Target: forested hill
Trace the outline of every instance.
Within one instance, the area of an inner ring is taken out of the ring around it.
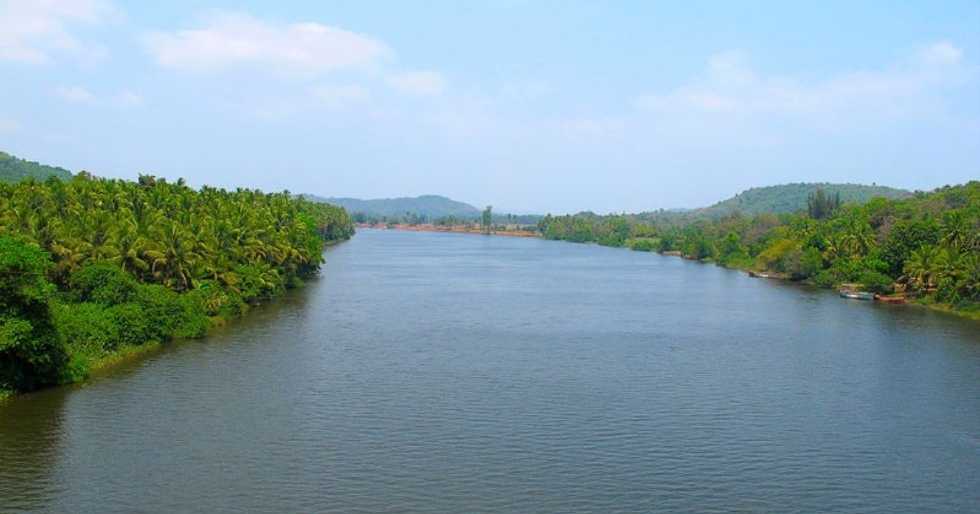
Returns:
[[[905,190],[875,185],[819,183],[793,183],[780,185],[752,188],[708,207],[670,213],[657,213],[658,215],[677,216],[685,218],[702,217],[717,219],[736,212],[746,215],[753,215],[765,213],[781,214],[806,210],[808,198],[818,190],[822,190],[827,195],[831,197],[839,196],[841,203],[854,203],[863,204],[874,198],[900,199],[912,196],[911,192]]]
[[[725,266],[763,272],[824,287],[856,286],[876,294],[898,294],[924,304],[936,304],[980,320],[980,181],[956,186],[947,186],[928,193],[920,192],[902,199],[874,198],[864,203],[836,201],[821,191],[815,192],[807,207],[799,212],[775,214],[768,212],[717,217],[676,218],[676,213],[653,213],[651,218],[626,215],[598,215],[587,213],[569,216],[547,216],[538,225],[544,238],[597,243],[608,246],[627,246],[635,250],[677,253],[691,259],[716,262]]]
[[[312,195],[303,195],[308,199],[321,202],[333,204],[344,208],[353,215],[359,214],[375,218],[389,218],[402,217],[408,214],[433,219],[452,216],[458,218],[474,218],[479,216],[481,211],[472,205],[436,195],[426,195],[415,197],[402,197],[398,198],[365,200],[352,198],[325,198]]]
[[[71,178],[71,174],[68,170],[58,167],[47,166],[39,163],[18,158],[4,152],[0,151],[0,182],[8,182],[13,183],[18,182],[26,178],[31,177],[42,181],[52,176],[65,180]]]

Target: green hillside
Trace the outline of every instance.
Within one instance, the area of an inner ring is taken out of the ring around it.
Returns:
[[[39,163],[18,158],[0,151],[0,182],[6,182],[15,183],[27,178],[34,178],[38,180],[45,180],[50,176],[54,176],[67,181],[71,176],[71,172],[63,168],[44,165]]]
[[[711,206],[689,212],[715,218],[738,212],[747,215],[766,213],[788,213],[806,210],[808,197],[820,189],[832,197],[839,194],[842,203],[865,203],[876,196],[891,199],[899,199],[913,196],[910,191],[883,186],[871,185],[819,183],[792,183],[780,185],[752,188]]]
[[[362,215],[375,218],[396,218],[411,215],[433,219],[451,216],[459,218],[474,218],[480,215],[481,211],[474,206],[437,195],[426,195],[415,197],[405,197],[386,199],[376,199],[366,200],[351,198],[324,198],[313,195],[304,195],[310,200],[333,204],[344,208],[353,215]]]

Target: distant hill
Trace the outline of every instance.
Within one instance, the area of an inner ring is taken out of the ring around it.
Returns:
[[[335,197],[325,198],[314,195],[303,195],[308,199],[341,206],[353,215],[358,214],[363,214],[370,217],[384,217],[391,218],[400,217],[410,214],[434,219],[447,216],[454,216],[458,218],[471,218],[479,216],[481,211],[472,205],[436,195],[426,195],[415,197],[405,197],[385,199],[374,199],[366,200],[351,198],[341,198]]]
[[[839,194],[842,203],[865,203],[876,196],[891,199],[899,199],[914,196],[910,191],[883,186],[873,185],[821,183],[792,183],[780,185],[752,188],[708,207],[677,212],[663,211],[652,213],[644,213],[642,217],[679,218],[687,219],[696,218],[719,218],[737,212],[747,215],[754,215],[764,213],[790,213],[807,209],[808,196],[820,189],[832,196]]]
[[[44,165],[39,163],[18,158],[0,151],[0,181],[5,182],[18,182],[26,178],[32,177],[38,180],[42,181],[51,176],[57,177],[63,180],[67,180],[71,178],[71,172],[63,168]]]

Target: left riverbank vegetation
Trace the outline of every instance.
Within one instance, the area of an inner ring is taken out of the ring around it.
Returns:
[[[900,199],[875,197],[862,204],[842,202],[839,196],[819,190],[809,196],[806,209],[796,213],[744,215],[736,212],[717,218],[691,219],[666,213],[639,215],[598,215],[587,213],[563,216],[546,216],[537,227],[545,238],[667,253],[829,288],[852,287],[883,295],[899,294],[915,301],[980,319],[980,182],[974,181],[964,185],[950,186]]]
[[[243,189],[229,191],[208,187],[195,190],[180,181],[172,182],[144,175],[137,182],[95,178],[83,172],[66,181],[53,177],[41,182],[32,179],[12,184],[0,183],[0,395],[82,380],[99,364],[144,346],[185,337],[200,337],[213,327],[301,283],[320,269],[324,245],[351,237],[354,225],[344,208],[307,201],[289,194]]]

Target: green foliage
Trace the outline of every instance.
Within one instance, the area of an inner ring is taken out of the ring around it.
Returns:
[[[0,182],[8,182],[15,183],[27,179],[33,179],[39,181],[43,181],[51,177],[63,180],[69,180],[71,177],[71,173],[63,168],[47,166],[38,163],[17,158],[4,152],[0,152]]]
[[[69,288],[76,302],[94,302],[107,305],[116,305],[130,301],[136,293],[137,283],[135,279],[116,265],[107,263],[94,263],[86,266],[72,273],[69,278]]]
[[[145,313],[140,305],[136,303],[125,303],[110,307],[108,311],[118,331],[118,344],[134,346],[140,345],[151,339],[150,334],[150,323]]]
[[[809,207],[805,213],[776,215],[768,212],[748,217],[738,213],[712,217],[691,212],[601,216],[585,212],[570,216],[545,216],[537,227],[546,238],[646,249],[681,252],[685,257],[704,260],[713,259],[724,266],[757,269],[784,274],[794,280],[805,280],[822,287],[834,287],[843,283],[860,282],[869,292],[891,292],[895,283],[902,283],[909,292],[929,301],[943,303],[964,311],[975,312],[980,298],[980,181],[911,196],[900,191],[876,187],[802,184],[752,190],[741,195],[738,200],[776,210],[787,210],[781,202],[789,198],[791,204]],[[856,197],[863,205],[852,202]]]
[[[895,199],[906,198],[912,196],[908,191],[880,186],[871,186],[856,184],[798,183],[749,189],[731,198],[704,209],[699,209],[701,215],[711,218],[723,217],[736,212],[746,215],[755,215],[765,213],[792,213],[807,210],[809,201],[813,195],[820,194],[827,202],[822,206],[826,207],[831,206],[836,201],[837,205],[845,203],[864,203],[876,197]]]
[[[69,353],[73,355],[80,354],[90,358],[97,358],[105,355],[117,349],[120,342],[120,329],[112,312],[104,305],[93,303],[72,303],[66,304],[57,301],[53,306],[55,326]]]
[[[887,294],[893,292],[893,286],[894,280],[890,277],[880,272],[868,270],[861,273],[859,277],[859,281],[866,291],[883,294]]]
[[[645,237],[640,237],[638,238],[633,238],[627,241],[627,244],[629,248],[635,251],[640,251],[647,252],[656,251],[659,247],[659,240],[655,238]]]
[[[29,389],[57,382],[62,368],[67,361],[67,354],[53,327],[49,303],[55,288],[47,281],[45,276],[51,265],[48,255],[36,246],[8,237],[0,237],[0,389]]]
[[[826,193],[822,188],[818,188],[815,192],[808,195],[807,202],[807,209],[810,217],[816,219],[825,219],[831,216],[841,205],[840,191],[832,196]]]
[[[819,249],[810,245],[804,251],[800,260],[800,278],[805,279],[816,276],[818,274],[823,270],[824,264],[823,257]]]
[[[491,230],[493,217],[492,212],[492,206],[488,206],[481,212],[481,228],[484,233],[489,234]]]
[[[246,310],[247,302],[256,303],[279,294],[320,270],[324,242],[349,238],[353,232],[352,220],[342,208],[309,202],[286,193],[268,194],[250,190],[225,191],[208,187],[198,190],[143,174],[137,182],[96,179],[82,172],[67,183],[53,178],[42,183],[28,180],[14,184],[0,183],[0,389],[24,390],[86,377],[92,364],[127,347],[154,341],[203,336],[216,318],[236,317]]]

